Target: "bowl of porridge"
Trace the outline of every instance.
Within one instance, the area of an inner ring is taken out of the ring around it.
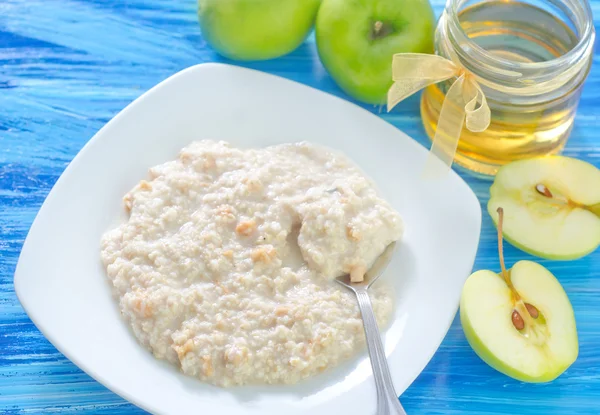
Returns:
[[[103,235],[101,255],[122,314],[140,343],[156,357],[170,362],[185,374],[218,386],[257,384],[293,384],[336,366],[356,354],[365,345],[361,317],[353,294],[334,282],[334,278],[346,274],[364,273],[391,242],[399,240],[403,232],[403,223],[399,213],[378,195],[371,181],[345,156],[308,143],[285,144],[258,149],[238,149],[228,143],[203,140],[184,147],[177,159],[151,168],[148,180],[143,180],[123,197],[129,220]],[[389,288],[377,284],[370,293],[378,323],[385,327],[391,314],[393,299]]]
[[[376,394],[356,299],[332,280],[345,272],[360,275],[391,241],[398,241],[392,260],[371,293],[396,391],[401,394],[426,366],[443,339],[456,314],[462,285],[471,271],[478,245],[481,219],[480,202],[455,172],[435,180],[423,180],[420,175],[428,150],[383,119],[349,102],[285,79],[229,65],[205,64],[189,68],[163,81],[129,105],[99,131],[68,166],[44,202],[26,238],[15,273],[15,291],[31,320],[59,351],[104,386],[152,414],[181,415],[215,411],[227,415],[327,415],[333,411],[361,415],[374,415]]]

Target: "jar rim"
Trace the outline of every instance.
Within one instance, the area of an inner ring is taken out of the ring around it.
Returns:
[[[588,0],[579,0],[585,20],[583,29],[575,46],[563,55],[546,61],[538,62],[520,62],[506,59],[490,53],[469,37],[460,23],[458,15],[459,9],[467,0],[447,0],[445,12],[450,18],[447,23],[451,25],[451,29],[453,36],[459,40],[461,45],[468,46],[470,50],[476,53],[478,58],[496,67],[512,72],[544,70],[555,67],[564,65],[568,65],[581,59],[593,45],[595,35],[595,31],[591,8]]]

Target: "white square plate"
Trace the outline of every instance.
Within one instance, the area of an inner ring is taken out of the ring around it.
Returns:
[[[439,181],[423,182],[418,178],[428,151],[385,121],[353,104],[302,85],[256,71],[219,64],[193,66],[169,78],[140,97],[101,129],[76,157],[53,188],[35,220],[24,245],[15,275],[15,290],[30,318],[55,347],[91,376],[120,395],[152,413],[177,415],[219,412],[223,415],[253,414],[322,415],[333,413],[369,415],[375,412],[375,390],[366,350],[347,364],[294,386],[258,387],[219,389],[185,376],[166,363],[158,360],[139,345],[120,316],[99,258],[100,236],[122,216],[122,196],[147,174],[147,168],[175,158],[180,149],[195,139],[222,139],[243,147],[256,147],[286,142],[309,141],[343,151],[374,179],[383,194],[404,217],[407,233],[385,276],[396,290],[397,307],[391,324],[385,333],[385,345],[397,393],[402,393],[424,368],[444,337],[457,310],[461,288],[473,265],[479,238],[482,211],[475,195],[454,171]]]

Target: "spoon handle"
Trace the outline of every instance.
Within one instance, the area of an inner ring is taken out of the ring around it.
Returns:
[[[359,288],[354,290],[356,294],[360,310],[363,320],[368,350],[370,357],[377,393],[377,415],[407,415],[400,403],[394,388],[386,357],[384,348],[370,299],[366,288]]]

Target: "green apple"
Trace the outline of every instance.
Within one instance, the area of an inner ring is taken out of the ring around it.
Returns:
[[[512,162],[499,169],[490,191],[491,195],[488,205],[488,212],[496,225],[498,220],[496,211],[499,206],[504,207],[505,214],[504,235],[507,241],[526,252],[544,258],[565,260],[580,258],[595,250],[600,244],[600,170],[593,165],[577,159],[561,156],[552,156]]]
[[[551,381],[560,375],[578,358],[578,339],[574,314],[570,301],[558,280],[544,267],[532,261],[519,261],[508,271],[504,266],[501,243],[501,224],[499,230],[499,246],[502,271],[500,275],[488,270],[477,271],[468,278],[463,289],[460,304],[460,318],[464,332],[469,343],[478,356],[493,368],[518,380],[537,383]]]
[[[315,31],[318,53],[323,64],[336,83],[348,94],[359,101],[372,104],[383,104],[386,100],[387,92],[392,84],[392,56],[397,53],[433,53],[433,36],[435,25],[435,16],[428,0],[323,0],[318,13]]]
[[[232,59],[245,61],[272,59],[286,54],[297,48],[306,38],[312,27],[320,4],[320,0],[198,0],[198,15],[202,33],[205,40],[218,52],[224,56]]]

